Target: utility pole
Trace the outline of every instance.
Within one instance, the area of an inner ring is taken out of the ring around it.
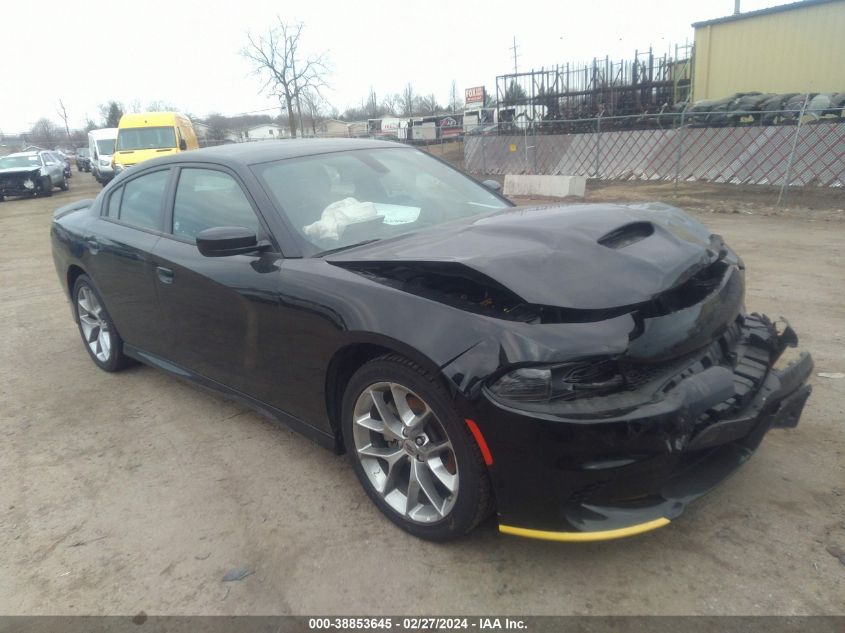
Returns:
[[[513,46],[509,49],[513,51],[514,67],[514,74],[517,74],[518,72],[517,60],[519,56],[517,53],[518,48],[515,36],[513,38]]]

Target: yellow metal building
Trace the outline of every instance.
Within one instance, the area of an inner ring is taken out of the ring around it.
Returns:
[[[791,4],[695,23],[695,44],[693,90],[693,100],[718,99],[739,92],[753,91],[778,93],[799,92],[845,92],[845,0],[804,0]]]

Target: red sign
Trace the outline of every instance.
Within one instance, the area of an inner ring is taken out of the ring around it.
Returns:
[[[476,86],[478,87],[467,88],[465,91],[465,100],[466,106],[476,105],[480,107],[483,106],[485,95],[485,90],[484,86]]]

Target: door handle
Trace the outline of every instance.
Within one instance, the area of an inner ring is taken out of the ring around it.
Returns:
[[[100,243],[95,236],[85,236],[84,240],[92,254],[96,254],[100,248]]]
[[[157,275],[159,279],[162,283],[169,284],[173,282],[174,278],[174,274],[172,270],[167,268],[161,267],[156,268]]]

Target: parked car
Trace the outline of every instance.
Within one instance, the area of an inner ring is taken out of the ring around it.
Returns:
[[[76,151],[76,155],[75,160],[78,171],[83,172],[91,172],[91,162],[89,148],[78,148]]]
[[[59,150],[52,150],[50,153],[58,160],[62,163],[65,177],[69,179],[72,177],[71,161],[69,157],[63,152]]]
[[[50,196],[55,186],[65,191],[69,189],[69,185],[64,170],[64,165],[59,158],[47,151],[29,151],[10,154],[0,159],[0,201],[9,196],[33,196],[37,195]]]
[[[785,368],[773,367],[785,348],[798,343],[790,326],[744,310],[744,263],[722,240],[679,209],[663,205],[587,204],[521,208],[426,153],[400,144],[356,139],[309,140],[228,145],[149,160],[118,176],[95,198],[57,209],[51,230],[54,265],[70,300],[84,347],[97,367],[113,372],[137,360],[217,390],[272,415],[331,450],[347,453],[357,476],[372,501],[394,523],[420,538],[447,539],[467,533],[495,509],[501,532],[542,539],[580,542],[627,536],[663,526],[746,461],[772,427],[796,426],[808,395],[812,360],[807,353]]]

